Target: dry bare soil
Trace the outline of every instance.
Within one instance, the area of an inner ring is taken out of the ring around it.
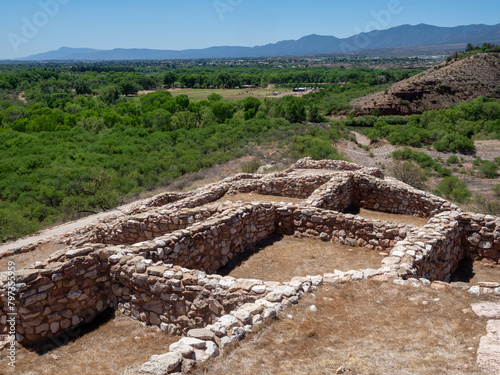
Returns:
[[[80,327],[66,337],[41,343],[31,348],[25,348],[17,343],[16,364],[15,369],[8,367],[6,360],[0,361],[0,374],[47,375],[64,375],[68,374],[83,375],[126,375],[148,360],[152,355],[166,352],[171,343],[178,341],[178,337],[168,335],[152,327],[145,327],[140,322],[118,312],[107,311],[91,323]],[[65,345],[55,345],[61,342]]]
[[[252,375],[257,374],[334,374],[343,365],[347,374],[401,375],[406,374],[435,375],[482,374],[475,362],[480,337],[485,334],[486,320],[476,316],[470,309],[470,303],[493,298],[486,296],[473,296],[464,291],[449,288],[445,291],[437,291],[427,287],[397,286],[391,283],[366,282],[326,286],[314,293],[305,295],[299,304],[285,311],[285,315],[277,322],[251,335],[231,350],[196,371],[196,375],[207,374],[215,375],[230,374]],[[310,309],[313,304],[317,311]]]

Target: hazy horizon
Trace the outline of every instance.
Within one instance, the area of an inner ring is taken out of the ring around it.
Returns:
[[[117,48],[141,48],[165,50],[178,50],[208,48],[214,46],[253,46],[300,38],[312,34],[333,36],[343,38],[367,31],[386,29],[407,24],[415,25],[422,23],[436,26],[447,27],[475,24],[495,25],[499,23],[500,4],[493,4],[485,0],[458,6],[453,1],[378,0],[372,1],[360,0],[347,3],[322,0],[309,4],[297,0],[266,2],[262,0],[194,0],[190,2],[154,0],[139,4],[131,0],[112,0],[102,3],[92,0],[82,3],[75,0],[40,0],[4,4],[4,10],[0,16],[0,59],[15,59],[64,47],[109,50]]]

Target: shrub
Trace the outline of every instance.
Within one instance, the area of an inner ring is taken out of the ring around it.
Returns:
[[[447,163],[450,164],[457,164],[459,161],[458,157],[456,155],[452,155],[447,159]]]
[[[424,170],[420,167],[411,161],[395,161],[391,170],[391,174],[396,178],[401,181],[418,189],[426,189],[425,181],[427,180],[427,176]]]
[[[439,184],[437,188],[434,192],[439,195],[444,197],[449,198],[461,203],[466,201],[471,195],[471,191],[467,187],[466,183],[453,176],[449,176],[444,178]]]
[[[495,178],[497,174],[498,166],[496,163],[490,161],[486,161],[482,163],[483,164],[479,167],[479,171],[482,176],[491,179]]]
[[[444,177],[451,176],[452,171],[450,169],[441,167],[437,169],[437,173],[438,172],[440,176]]]
[[[492,186],[491,189],[496,196],[499,197],[500,197],[500,184],[496,184]]]
[[[259,161],[255,159],[251,161],[244,164],[243,164],[241,168],[243,173],[256,173],[256,172],[259,168],[261,165],[260,161]]]

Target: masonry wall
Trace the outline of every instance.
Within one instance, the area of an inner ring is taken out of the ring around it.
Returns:
[[[367,220],[357,216],[319,209],[299,207],[285,207],[277,208],[279,219],[278,233],[291,234],[297,237],[313,238],[325,241],[331,241],[352,246],[365,247],[369,249],[380,250],[385,250],[391,248],[399,241],[405,238],[408,232],[416,227],[409,225]]]
[[[367,171],[371,171],[376,174],[380,177],[382,173],[379,169],[375,168],[366,168],[358,164],[348,162],[340,160],[315,160],[310,157],[306,157],[297,161],[295,164],[285,171],[287,173],[300,169],[320,169],[336,171],[358,171],[362,170]]]
[[[466,252],[466,256],[474,260],[483,259],[487,259],[493,262],[500,263],[500,218],[489,215],[475,214],[462,214],[459,218],[460,225],[464,228],[461,232],[461,240]]]
[[[388,181],[356,173],[353,177],[356,187],[353,191],[352,200],[352,204],[356,206],[372,210],[400,214],[428,217],[435,215],[441,212],[458,209],[458,207],[443,199],[438,197],[410,187],[397,181]]]
[[[461,236],[461,227],[457,219],[460,214],[451,212],[445,212],[435,216],[429,220],[428,224],[421,228],[416,228],[408,233],[406,239],[397,243],[391,251],[390,256],[383,260],[383,264],[397,270],[398,275],[405,278],[409,277],[426,278],[430,280],[435,280],[450,281],[452,273],[457,270],[460,262],[465,257],[465,251],[462,245]]]
[[[201,223],[192,227],[188,230],[177,231],[140,245],[134,248],[135,253],[143,254],[155,261],[160,261],[177,265],[188,268],[202,270],[208,273],[213,273],[228,263],[234,255],[238,254],[259,241],[268,237],[276,231],[277,224],[276,207],[270,203],[250,203],[212,217]]]
[[[27,342],[37,342],[54,336],[85,321],[90,321],[99,313],[112,304],[110,275],[106,251],[87,248],[68,251],[61,260],[48,263],[43,269],[26,269],[17,271],[17,283],[19,287],[16,297],[17,319],[17,333],[22,336],[20,341]],[[5,305],[5,292],[2,296]],[[0,315],[3,325],[5,319]]]
[[[321,208],[342,212],[346,210],[352,203],[352,199],[354,187],[352,174],[347,173],[343,173],[333,177],[326,183],[314,191],[308,199],[306,203],[312,207]]]
[[[192,192],[181,193],[171,192],[164,193],[158,194],[144,201],[139,205],[132,208],[129,213],[134,214],[140,213],[152,208],[164,206],[171,203],[175,202],[193,195]]]
[[[207,275],[202,271],[187,270],[178,266],[167,265],[155,266],[145,266],[143,262],[144,258],[136,257],[125,262],[119,262],[111,267],[111,273],[114,280],[113,291],[118,301],[118,309],[127,315],[131,316],[145,323],[159,327],[162,331],[174,334],[185,333],[188,329],[202,327],[215,322],[218,317],[227,314],[241,304],[255,301],[263,297],[268,290],[262,281],[228,278],[224,278],[218,275]]]
[[[195,208],[171,209],[133,215],[123,217],[110,224],[102,225],[96,227],[94,233],[93,240],[98,243],[115,244],[132,244],[150,240],[175,231],[189,227],[229,208],[232,204],[227,202],[209,204]]]
[[[305,176],[300,178],[294,177],[282,177],[270,179],[254,180],[247,181],[243,180],[233,183],[230,192],[253,193],[266,195],[270,195],[304,199],[308,197],[318,188],[332,178],[332,175],[318,175],[316,176]]]

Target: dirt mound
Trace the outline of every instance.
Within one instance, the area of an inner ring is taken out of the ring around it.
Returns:
[[[384,115],[405,115],[415,113],[420,113],[426,110],[447,108],[449,105],[471,100],[480,96],[500,98],[500,53],[481,53],[461,60],[451,60],[412,77],[397,83],[385,91],[372,94],[356,99],[351,102],[354,108],[352,112],[356,115],[363,115],[377,113]]]

